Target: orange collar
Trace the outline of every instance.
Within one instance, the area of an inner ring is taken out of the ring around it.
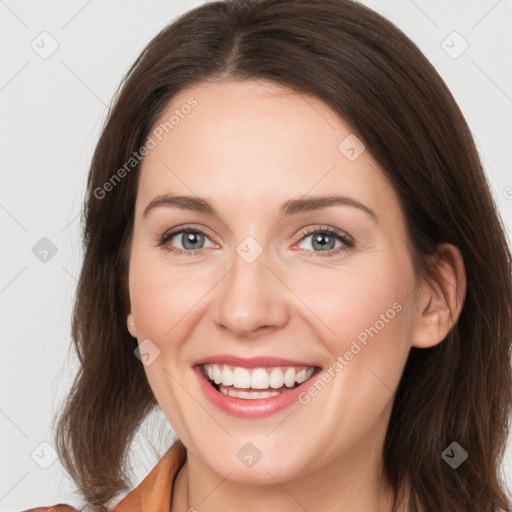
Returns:
[[[114,508],[114,512],[169,512],[172,498],[172,491],[175,479],[186,459],[186,449],[181,441],[178,438],[169,449],[137,487],[127,494]]]

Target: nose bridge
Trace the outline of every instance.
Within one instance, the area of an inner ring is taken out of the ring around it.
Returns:
[[[269,268],[271,264],[270,251],[266,250],[252,237],[247,237],[236,247],[232,257],[231,269],[220,283],[220,291],[216,298],[214,318],[217,325],[228,329],[238,336],[247,336],[263,328],[280,328],[288,321],[288,310],[287,299],[284,286]]]

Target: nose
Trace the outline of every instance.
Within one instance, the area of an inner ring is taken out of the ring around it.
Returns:
[[[232,267],[218,285],[218,291],[213,308],[213,318],[218,328],[223,331],[229,331],[235,338],[253,338],[264,332],[283,328],[289,320],[290,311],[288,302],[292,294],[279,277],[277,272],[270,268],[264,251],[254,262],[248,263],[235,252]]]

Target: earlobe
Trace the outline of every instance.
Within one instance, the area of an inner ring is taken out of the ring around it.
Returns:
[[[418,315],[415,324],[411,345],[418,348],[426,348],[434,346],[442,342],[458,320],[463,304],[466,291],[466,276],[462,254],[458,248],[451,244],[440,244],[435,258],[431,274],[421,285],[419,294]]]
[[[133,315],[130,310],[127,316],[127,326],[128,330],[132,337],[136,338],[136,331],[135,324],[134,320]]]

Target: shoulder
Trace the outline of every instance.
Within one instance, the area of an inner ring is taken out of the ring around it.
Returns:
[[[130,512],[143,509],[141,504],[145,504],[144,509],[153,511],[160,510],[169,510],[168,505],[170,496],[172,498],[172,489],[175,477],[185,462],[186,458],[186,449],[180,439],[177,439],[144,479],[139,485],[125,496],[121,500],[113,509],[107,508],[113,512]],[[53,506],[32,508],[21,512],[85,512],[87,509],[87,505],[83,508],[78,509],[68,504],[58,504]]]
[[[57,504],[57,505],[46,507],[39,507],[26,510],[22,512],[80,512],[75,508],[69,505],[63,504]]]

